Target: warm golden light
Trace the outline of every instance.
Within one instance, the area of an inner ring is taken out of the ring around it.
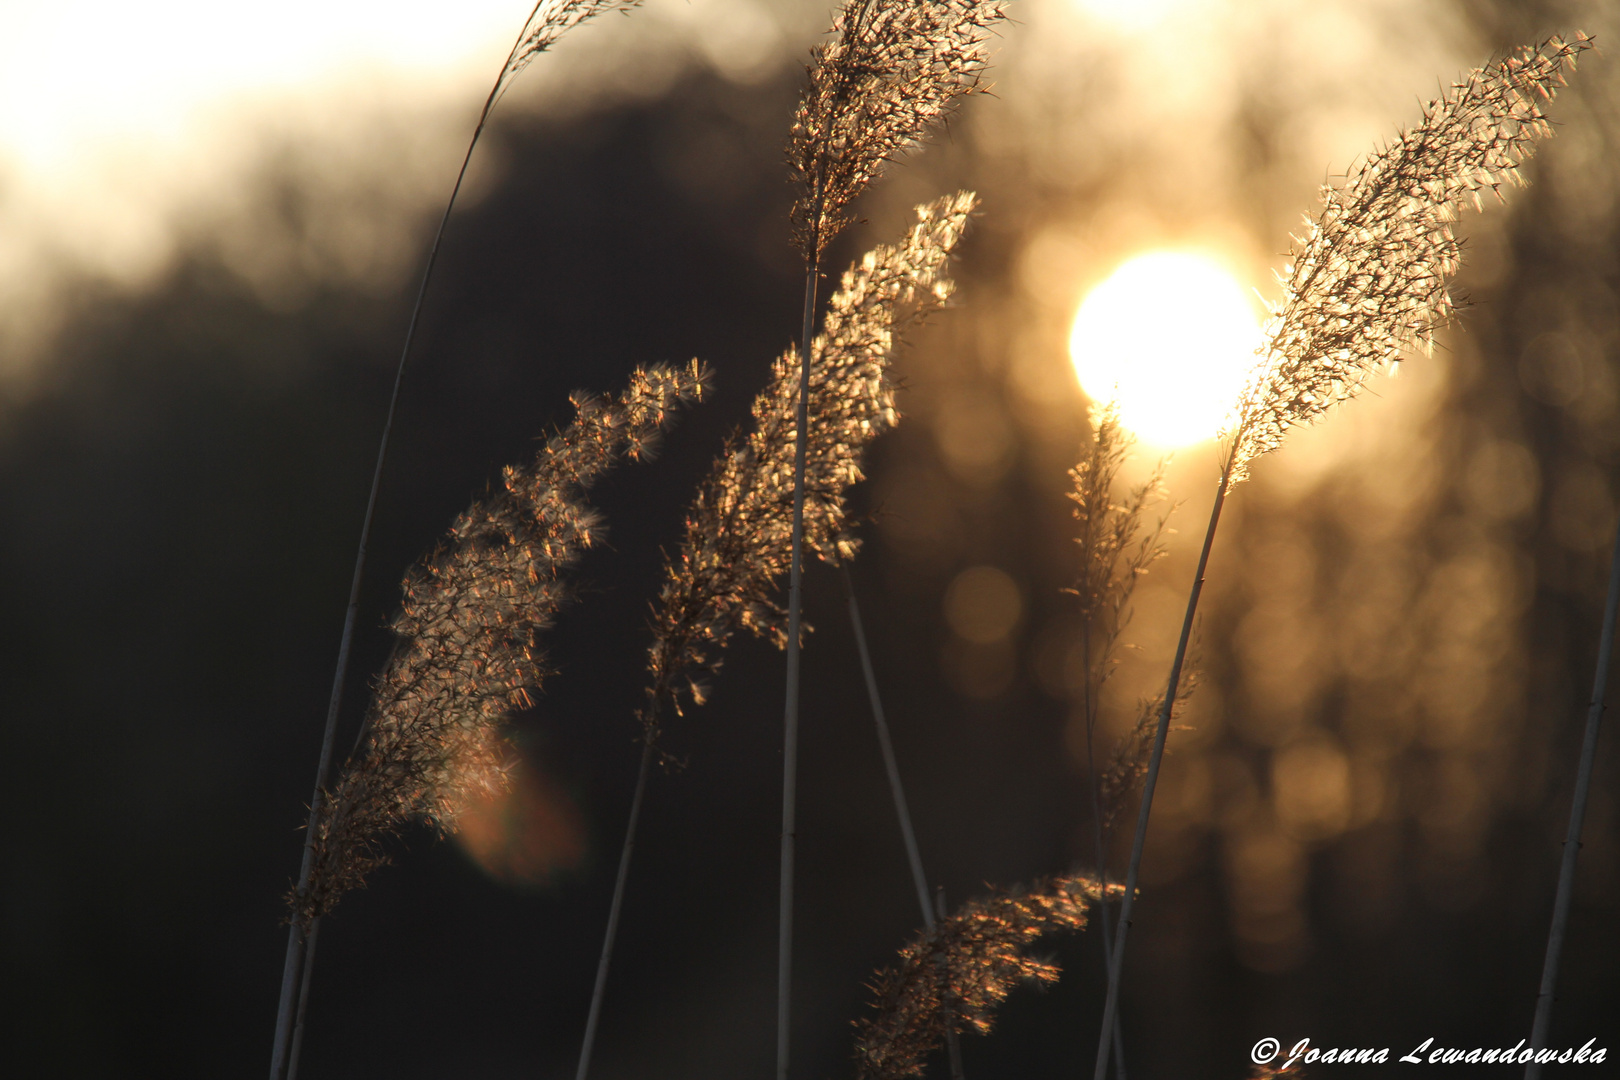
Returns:
[[[1089,15],[1113,24],[1130,28],[1144,28],[1152,26],[1167,18],[1185,0],[1076,0],[1077,5]]]
[[[1140,255],[1126,262],[1087,295],[1074,321],[1070,339],[1071,358],[1084,391],[1095,401],[1118,399],[1123,424],[1146,443],[1162,446],[1184,445],[1215,436],[1252,368],[1259,331],[1259,305],[1224,268],[1203,254],[1165,251]]]

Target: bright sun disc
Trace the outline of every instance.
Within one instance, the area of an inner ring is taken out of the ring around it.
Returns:
[[[1118,399],[1122,423],[1145,442],[1162,446],[1185,445],[1214,436],[1239,394],[1254,363],[1258,334],[1257,304],[1225,269],[1205,256],[1181,252],[1153,252],[1129,260],[1087,295],[1073,323],[1069,351],[1083,390],[1096,402]]]

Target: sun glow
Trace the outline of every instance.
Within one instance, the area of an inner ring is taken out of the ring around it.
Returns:
[[[1168,18],[1176,9],[1182,6],[1184,0],[1076,0],[1077,6],[1088,15],[1118,26],[1135,29],[1149,28]]]
[[[1223,267],[1204,255],[1161,250],[1131,258],[1087,295],[1075,318],[1070,339],[1070,354],[1083,390],[1095,401],[1118,399],[1123,424],[1146,443],[1167,447],[1189,444],[1214,436],[1240,392],[1252,366],[1259,333],[1259,305]]]

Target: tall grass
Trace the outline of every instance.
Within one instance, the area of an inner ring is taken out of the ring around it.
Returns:
[[[803,629],[776,600],[782,576],[797,553],[796,539],[831,564],[852,558],[860,546],[847,521],[845,491],[860,478],[863,448],[898,421],[888,367],[902,333],[946,304],[954,289],[946,268],[978,199],[972,192],[961,192],[915,208],[917,220],[899,244],[877,246],[848,270],[830,301],[822,332],[809,342],[806,364],[792,346],[773,363],[771,380],[752,403],[752,429],[734,434],[700,486],[686,516],[682,544],[668,559],[653,616],[653,640],[648,653],[649,679],[641,712],[643,747],[576,1076],[584,1080],[592,1053],[645,791],[661,728],[667,718],[706,700],[708,679],[719,671],[728,641],[741,628],[791,650]]]
[[[496,104],[518,74],[571,29],[608,10],[628,11],[642,0],[537,0],[515,41],[482,108],[429,251],[402,344],[362,522],[310,805],[306,838],[296,891],[307,896],[314,864],[314,836],[331,767],[338,717],[343,699],[353,637],[379,489],[387,457],[405,369],[441,243],[474,152]],[[303,1014],[301,1000],[307,990],[314,939],[314,928],[295,918],[289,929],[270,1069],[270,1080],[295,1077],[298,1057],[293,1051],[294,1016]]]
[[[1043,933],[1084,928],[1087,903],[1099,903],[1108,981],[1094,1075],[1105,1080],[1110,1057],[1124,1080],[1118,995],[1147,831],[1169,728],[1192,688],[1196,614],[1223,506],[1232,488],[1295,427],[1318,419],[1410,349],[1427,349],[1454,312],[1448,284],[1461,262],[1454,221],[1485,192],[1520,183],[1535,141],[1551,133],[1543,109],[1590,40],[1551,38],[1473,72],[1424,109],[1422,122],[1356,165],[1295,242],[1252,377],[1225,428],[1216,490],[1165,691],[1147,704],[1102,765],[1096,742],[1103,697],[1137,581],[1163,553],[1164,520],[1147,520],[1163,493],[1163,464],[1120,501],[1113,495],[1130,442],[1112,408],[1093,410],[1091,443],[1072,476],[1081,570],[1075,583],[1085,678],[1081,707],[1097,876],[1055,878],[934,914],[853,592],[847,601],[924,926],[874,984],[874,1011],[857,1024],[857,1070],[868,1080],[921,1076],[928,1053],[948,1042],[958,1078],[957,1033],[990,1030],[996,1007],[1019,980],[1055,981],[1057,966],[1027,951]],[[786,651],[776,1024],[776,1077],[789,1075],[803,583],[805,553],[842,567],[858,552],[845,501],[867,444],[898,421],[888,368],[904,330],[938,310],[953,294],[947,266],[978,200],[966,191],[917,207],[917,221],[898,243],[874,248],[844,274],[816,331],[822,263],[864,189],[969,94],[983,89],[988,39],[1004,17],[1002,3],[983,0],[850,0],[813,56],[786,154],[798,192],[790,226],[806,268],[799,341],[776,359],[747,429],[731,436],[695,494],[653,607],[637,776],[575,1076],[587,1080],[643,808],[664,725],[703,703],[734,634],[746,629]],[[501,728],[510,710],[527,706],[548,672],[536,639],[570,595],[565,577],[600,528],[583,495],[617,459],[645,457],[678,406],[701,398],[710,375],[703,367],[638,369],[621,395],[575,398],[576,419],[455,523],[447,542],[407,578],[395,650],[377,684],[351,756],[334,785],[327,783],[372,519],[406,363],[444,230],[489,114],[522,68],[579,22],[639,1],[544,0],[534,8],[486,101],[431,248],[405,336],[363,523],[292,912],[271,1080],[295,1077],[319,921],[387,857],[386,840],[414,820],[449,831],[472,796],[501,788],[508,759]],[[1620,592],[1620,541],[1532,1043],[1545,1041]],[[1111,883],[1108,854],[1114,819],[1139,784],[1142,793],[1124,887]],[[1105,901],[1121,900],[1117,927]]]
[[[584,501],[585,492],[620,458],[646,459],[679,405],[700,399],[709,376],[695,361],[683,371],[659,367],[634,372],[624,393],[607,399],[575,394],[576,419],[544,444],[532,465],[505,468],[500,488],[473,504],[451,527],[448,543],[405,577],[403,610],[392,622],[397,644],[374,692],[353,752],[330,791],[323,790],[309,839],[310,867],[304,882],[288,896],[291,920],[313,948],[323,916],[389,857],[383,844],[409,822],[421,821],[449,833],[472,800],[504,789],[510,756],[502,728],[509,711],[528,706],[549,671],[537,640],[572,594],[566,575],[603,530],[600,518]],[[296,1073],[312,966],[305,959],[287,1075]]]
[[[1107,770],[1098,772],[1096,742],[1103,687],[1117,666],[1116,646],[1131,617],[1131,601],[1138,579],[1167,551],[1164,542],[1167,516],[1152,524],[1145,519],[1149,508],[1163,499],[1166,461],[1162,459],[1144,480],[1117,502],[1114,493],[1120,471],[1134,441],[1122,426],[1116,402],[1091,409],[1091,437],[1081,460],[1071,472],[1079,572],[1070,591],[1077,599],[1083,679],[1081,705],[1085,736],[1085,760],[1097,873],[1104,891],[1108,885],[1108,854],[1113,821],[1145,767],[1146,750],[1141,719],[1129,729],[1114,750]],[[1112,955],[1113,933],[1108,906],[1099,906],[1100,939],[1106,966]],[[1123,1041],[1116,1016],[1113,1033],[1117,1080],[1124,1080]]]
[[[1543,110],[1591,40],[1579,32],[1567,41],[1556,36],[1471,72],[1423,110],[1423,121],[1353,167],[1342,186],[1323,187],[1323,208],[1295,244],[1252,377],[1227,423],[1218,484],[1150,750],[1112,960],[1093,1080],[1105,1080],[1125,949],[1155,787],[1221,510],[1231,486],[1245,478],[1254,459],[1279,447],[1291,428],[1317,420],[1335,405],[1356,395],[1374,372],[1393,365],[1406,350],[1431,348],[1434,331],[1454,313],[1448,285],[1460,264],[1461,249],[1453,224],[1465,207],[1482,208],[1482,194],[1526,182],[1521,169],[1536,140],[1552,134]]]
[[[798,107],[788,148],[789,169],[800,191],[793,213],[794,235],[806,263],[793,466],[793,501],[786,661],[778,951],[777,1078],[786,1080],[789,1072],[798,747],[802,570],[811,378],[811,347],[820,263],[828,245],[848,221],[847,208],[892,160],[919,142],[930,126],[944,119],[960,98],[981,88],[988,36],[1004,16],[1001,0],[850,0],[832,25],[832,40],[814,49],[809,85]]]
[[[1607,680],[1613,657],[1617,615],[1620,610],[1620,531],[1617,532],[1611,557],[1610,573],[1596,659],[1593,687],[1588,707],[1552,913],[1545,956],[1529,1042],[1530,1050],[1543,1050],[1547,1048],[1552,1010],[1573,896],[1575,871],[1591,784],[1602,717],[1606,706]],[[1538,1080],[1543,1062],[1537,1055],[1526,1064],[1525,1080]]]
[[[900,1080],[924,1075],[926,1057],[956,1031],[990,1032],[995,1009],[1019,982],[1054,983],[1060,975],[1056,962],[1029,954],[1029,947],[1047,933],[1085,928],[1088,906],[1105,898],[1106,890],[1092,878],[1072,876],[1039,881],[1027,890],[998,893],[968,903],[921,932],[901,949],[896,964],[878,972],[872,983],[874,1013],[856,1023],[856,1074],[863,1080]]]

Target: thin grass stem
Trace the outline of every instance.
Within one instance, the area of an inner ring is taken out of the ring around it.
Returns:
[[[1530,1039],[1531,1050],[1544,1049],[1548,1038],[1552,1008],[1573,893],[1576,866],[1605,700],[1608,675],[1612,662],[1617,613],[1620,608],[1620,532],[1617,533],[1611,560],[1611,568],[1591,698],[1588,711],[1567,833],[1565,838],[1547,949]],[[1539,1080],[1542,1062],[1533,1057],[1526,1066],[1525,1080]]]
[[[945,1037],[951,1080],[965,1080],[959,1038],[955,1025],[955,1015],[947,1017]],[[938,886],[934,894],[935,910],[938,920],[942,921],[949,915],[943,886]],[[946,992],[943,1003],[952,1014],[956,1012],[954,996]],[[949,982],[948,967],[945,957],[942,953],[939,962],[944,974],[942,981],[948,986]],[[931,918],[926,920],[928,932],[933,933],[936,922]]]
[[[493,109],[514,76],[566,29],[595,14],[595,8],[583,8],[552,26],[549,17],[537,28],[536,21],[548,0],[537,0],[484,103],[428,254],[411,311],[391,391],[358,544],[312,797],[297,891],[300,897],[307,895],[314,864],[314,844],[323,795],[330,772],[337,721],[342,702],[381,477],[385,467],[405,369],[446,227],[466,177],[471,158]],[[295,917],[290,924],[269,1080],[292,1080],[296,1072],[296,1048],[302,1044],[293,1037],[294,1015],[302,1018],[312,965],[308,954],[314,937]],[[299,989],[295,1008],[294,987]]]
[[[469,163],[502,85],[499,79],[491,91],[472,136],[433,241],[415,297],[393,382],[359,538],[317,769],[300,872],[299,893],[307,893],[313,865],[314,844],[322,797],[330,772],[337,721],[342,702],[381,478],[385,467],[406,363],[419,321],[423,303],[448,222],[468,170]],[[315,935],[303,933],[295,918],[289,929],[289,948],[286,956],[270,1075],[271,1080],[292,1079],[296,1072],[296,1056],[291,1043],[294,1012],[301,1016],[309,982],[309,944]],[[296,1010],[292,992],[295,985],[300,987]]]
[[[304,950],[304,960],[290,1052],[287,1080],[296,1080],[305,1032],[305,1018],[311,975],[321,920],[317,917],[310,924],[307,943]]]
[[[1171,719],[1176,704],[1180,680],[1192,633],[1208,561],[1236,458],[1234,449],[1223,466],[1200,555],[1158,720],[1144,784],[1113,950],[1108,969],[1109,980],[1093,1080],[1106,1080],[1110,1049],[1118,1013],[1120,979],[1152,803]]]
[[[1113,944],[1112,922],[1107,901],[1107,849],[1098,779],[1095,765],[1094,742],[1096,714],[1095,689],[1091,684],[1093,680],[1089,676],[1086,691],[1086,740],[1087,780],[1092,806],[1098,878],[1103,897],[1098,902],[1098,915],[1101,931],[1100,940],[1106,970],[1112,966]],[[1116,1080],[1126,1080],[1121,1022],[1116,1011],[1113,1023],[1113,1057]],[[1093,671],[1091,663],[1091,635],[1089,626],[1083,629],[1085,661],[1088,674]]]
[[[622,847],[601,956],[599,962],[575,1080],[586,1080],[592,1055],[627,882],[642,805],[655,749],[653,738],[648,733],[643,740],[643,748],[624,842]]]
[[[943,889],[935,891],[935,904],[930,904],[926,878],[878,687],[851,575],[845,565],[842,569],[850,616],[881,751],[925,927],[930,933],[935,929],[936,907],[938,917],[945,916]],[[952,1027],[947,1033],[946,1041],[952,1080],[964,1080],[959,1039]]]
[[[776,1074],[779,1080],[787,1080],[789,1068],[793,908],[801,642],[802,575],[805,480],[809,438],[808,414],[813,332],[820,252],[811,252],[807,262],[800,355],[801,365],[796,415],[793,504],[784,719],[783,785],[779,901],[777,1053]]]
[[[934,929],[935,911],[929,897],[929,891],[897,762],[878,687],[851,575],[846,566],[843,570],[848,608],[882,756],[904,843],[910,869],[925,927],[930,930]]]

